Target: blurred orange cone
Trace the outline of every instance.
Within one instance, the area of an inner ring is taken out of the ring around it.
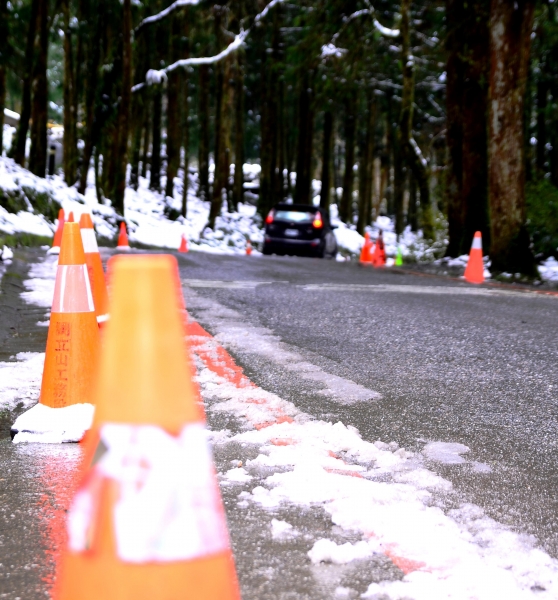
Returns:
[[[484,266],[482,252],[482,236],[480,231],[477,231],[474,236],[468,262],[464,273],[464,277],[467,282],[479,284],[484,282]]]
[[[47,253],[54,254],[59,254],[65,220],[64,210],[60,208],[58,215],[58,223],[56,231],[54,235],[52,246]]]
[[[363,246],[361,250],[360,259],[360,263],[372,263],[372,241],[370,240],[370,236],[368,232],[365,233],[365,238]]]
[[[251,255],[252,253],[252,248],[251,241],[249,240],[247,240],[246,247],[246,255]]]
[[[373,253],[372,258],[372,262],[375,267],[381,267],[385,266],[386,262],[386,257],[384,244],[382,235],[380,234],[377,239],[375,244]]]
[[[70,211],[68,217],[67,222],[75,222],[73,211]]]
[[[120,228],[117,246],[117,250],[125,251],[129,251],[130,249],[127,232],[125,222],[120,222]]]
[[[184,234],[182,234],[181,241],[178,251],[180,253],[187,253],[188,251],[188,246],[186,238]]]
[[[205,600],[236,600],[240,597],[224,514],[200,409],[197,405],[189,355],[184,335],[184,317],[178,293],[178,273],[176,259],[167,255],[148,255],[112,258],[108,265],[112,289],[109,320],[106,327],[95,399],[97,403],[93,426],[87,442],[84,478],[68,513],[68,546],[63,552],[54,597],[58,600],[153,600],[175,600],[182,598]]]
[[[56,278],[46,349],[46,354],[39,402],[54,409],[80,403],[91,402],[91,389],[93,384],[100,342],[98,328],[95,316],[94,305],[78,223],[65,223],[64,228]]]
[[[97,321],[100,324],[105,322],[108,317],[108,296],[106,282],[92,220],[89,213],[84,212],[81,216],[80,221],[81,236],[83,244],[88,273],[91,285]]]

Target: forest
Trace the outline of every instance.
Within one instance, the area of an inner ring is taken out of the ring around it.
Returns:
[[[536,260],[558,254],[558,6],[551,0],[233,0],[0,0],[0,121],[6,108],[21,115],[7,155],[40,177],[48,175],[49,133],[54,124],[63,125],[63,160],[60,166],[66,183],[83,192],[92,168],[99,200],[107,199],[123,215],[125,186],[137,186],[139,176],[147,177],[151,188],[171,197],[176,180],[195,170],[198,196],[210,204],[209,228],[225,205],[231,211],[245,200],[244,163],[261,165],[256,203],[262,218],[276,202],[312,203],[317,195],[322,208],[336,204],[340,219],[362,232],[380,215],[392,216],[398,235],[408,226],[429,240],[446,239],[445,255],[453,257],[468,253],[474,232],[480,229],[494,271],[536,275]],[[188,217],[185,184],[182,216]]]

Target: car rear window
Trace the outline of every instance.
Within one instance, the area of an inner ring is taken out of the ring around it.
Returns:
[[[276,220],[281,220],[301,223],[308,222],[312,222],[314,218],[315,212],[292,211],[288,210],[277,210],[274,216]]]

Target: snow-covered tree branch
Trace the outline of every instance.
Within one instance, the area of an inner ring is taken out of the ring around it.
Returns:
[[[205,57],[197,57],[182,59],[175,62],[163,69],[157,70],[150,70],[146,75],[146,82],[137,84],[132,87],[132,92],[137,92],[146,85],[159,84],[166,78],[166,74],[179,68],[184,68],[190,66],[194,66],[214,64],[222,60],[236,51],[242,46],[249,35],[253,27],[258,26],[266,16],[272,8],[284,2],[286,0],[271,0],[261,13],[255,16],[252,26],[245,30],[241,30],[227,47],[216,55]],[[192,3],[192,0],[177,0],[180,1]]]
[[[190,5],[197,5],[199,2],[199,0],[177,0],[170,5],[170,6],[158,13],[154,15],[148,17],[142,20],[136,28],[135,30],[136,34],[143,26],[154,23],[160,21],[178,9]]]

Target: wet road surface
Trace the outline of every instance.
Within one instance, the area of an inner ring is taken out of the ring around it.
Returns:
[[[521,533],[532,534],[549,554],[558,559],[557,454],[558,349],[558,297],[475,288],[445,279],[420,277],[319,260],[270,257],[231,257],[192,253],[178,258],[189,312],[210,333],[219,335],[236,328],[272,338],[278,353],[261,353],[229,337],[225,346],[255,384],[284,398],[314,418],[355,426],[366,440],[392,442],[421,454],[428,442],[460,442],[470,449],[462,463],[449,465],[425,459],[429,468],[452,482],[456,491],[446,506],[469,501],[482,507],[489,516]],[[0,448],[0,598],[48,598],[56,552],[63,537],[63,519],[80,453],[79,446],[14,446],[9,439],[10,414],[2,414]],[[323,531],[340,542],[353,541],[319,510],[300,511],[286,506],[272,515],[295,524],[304,535],[290,542],[275,545],[262,522],[269,523],[269,514],[262,509],[239,510],[237,503],[242,487],[222,485],[244,600],[270,598],[327,598],[335,587],[349,585],[351,598],[364,591],[370,581],[403,576],[390,561],[377,560],[351,565],[310,565],[306,554]],[[30,251],[20,255],[2,279],[0,301],[0,360],[5,361],[20,351],[44,351],[46,328],[35,326],[46,311],[23,303],[19,298],[28,262],[43,254]],[[280,353],[289,350],[322,371],[376,393],[367,401],[344,404],[341,392],[323,395],[324,379],[312,380],[282,363]],[[229,444],[215,447],[218,472],[229,470],[231,461],[250,459],[249,450]],[[235,421],[208,412],[210,429],[237,429]]]

